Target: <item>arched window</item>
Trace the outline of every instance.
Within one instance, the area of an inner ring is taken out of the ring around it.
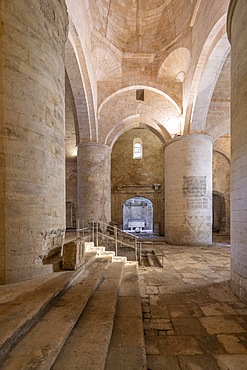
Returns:
[[[139,138],[135,138],[133,141],[133,159],[142,159],[143,153],[143,149],[142,140]]]

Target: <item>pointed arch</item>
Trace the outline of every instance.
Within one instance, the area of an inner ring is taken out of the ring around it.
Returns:
[[[76,144],[83,140],[92,141],[92,135],[91,128],[89,123],[89,119],[87,103],[85,93],[84,87],[80,71],[76,57],[72,46],[69,40],[67,40],[65,48],[65,66],[68,78],[73,96],[74,104],[76,115],[75,125],[76,137]]]
[[[190,132],[194,109],[197,98],[199,99],[199,87],[203,78],[204,71],[206,70],[207,72],[205,75],[204,84],[206,83],[206,76],[209,77],[208,72],[206,68],[208,62],[211,54],[215,47],[219,41],[224,35],[224,39],[222,39],[223,45],[221,58],[225,58],[226,59],[228,53],[226,52],[227,44],[225,39],[226,29],[226,14],[224,14],[218,21],[212,29],[207,38],[202,49],[197,65],[194,75],[187,102],[185,102],[185,120],[184,133],[188,133]],[[221,69],[219,69],[223,67],[222,59],[221,60],[221,64],[219,61],[219,66],[217,66],[217,71],[214,77],[215,80],[217,74],[219,74]],[[219,55],[216,59],[220,60]],[[201,85],[201,89],[203,90],[203,85]],[[210,81],[212,78],[210,76]],[[218,51],[220,52],[220,48]],[[217,78],[215,82],[217,82]],[[228,45],[229,48],[229,42]],[[210,60],[213,61],[213,59]]]
[[[97,109],[96,108],[97,102],[93,95],[89,76],[85,57],[77,31],[71,20],[70,19],[69,33],[68,38],[72,46],[77,62],[78,67],[80,71],[81,79],[83,84],[85,96],[86,106],[88,114],[88,124],[90,128],[89,130],[91,134],[90,141],[98,141],[98,127],[96,113]]]
[[[199,87],[196,99],[194,103],[191,119],[190,132],[204,132],[206,124],[207,116],[212,96],[220,74],[230,50],[230,45],[226,33],[219,39],[211,53],[206,65]]]
[[[173,135],[180,133],[180,109],[176,104],[172,104],[171,99],[167,99],[167,95],[155,89],[143,89],[145,92],[145,96],[144,100],[137,100],[136,95],[137,88],[142,86],[133,86],[130,88],[118,90],[116,93],[111,95],[110,98],[105,100],[105,104],[101,106],[100,112],[98,117],[99,127],[99,136],[102,142],[108,141],[109,136],[116,130],[116,126],[120,123],[125,123],[125,126],[132,119],[136,117],[138,124],[145,119],[147,121],[149,126],[153,126],[160,134],[171,137]],[[171,134],[167,134],[168,131]]]
[[[171,135],[168,132],[164,127],[160,127],[160,125],[152,119],[146,117],[142,117],[139,115],[134,115],[123,120],[114,126],[112,130],[109,132],[105,140],[105,144],[112,148],[119,137],[124,133],[134,128],[143,127],[143,124],[147,126],[163,143],[171,139]]]
[[[144,85],[134,85],[130,86],[117,90],[106,98],[100,105],[98,111],[98,116],[100,116],[100,113],[106,103],[108,102],[114,97],[119,94],[123,93],[127,91],[140,89],[149,90],[161,95],[162,96],[168,100],[176,109],[179,113],[180,115],[181,113],[181,109],[174,99],[172,99],[169,95],[162,91],[156,88],[150,86]]]

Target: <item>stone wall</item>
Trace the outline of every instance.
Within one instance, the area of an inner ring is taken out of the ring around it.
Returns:
[[[228,18],[228,35],[230,39],[232,50],[231,73],[232,81],[231,120],[231,214],[231,284],[234,291],[242,300],[247,300],[247,225],[247,167],[246,163],[247,155],[247,108],[246,99],[247,83],[246,79],[247,67],[246,61],[247,55],[247,5],[245,0],[236,0],[230,2]]]
[[[217,82],[215,88],[210,104],[207,115],[206,130],[212,137],[217,138],[224,134],[228,134],[230,131],[230,109],[231,87],[231,79],[230,75],[231,59],[231,54],[230,52],[222,69],[221,73]],[[219,140],[223,143],[223,139]]]
[[[225,215],[222,220],[221,226],[219,230],[219,233],[230,234],[230,137],[222,137],[215,141],[213,148],[213,193],[219,196],[224,198],[225,210],[224,209]]]
[[[75,158],[66,158],[66,228],[75,228],[76,226],[77,210],[77,157],[73,157]]]
[[[5,281],[6,271],[6,264],[5,241],[5,211],[5,196],[6,190],[5,192],[6,186],[6,163],[4,149],[4,142],[2,133],[4,128],[3,101],[3,81],[2,77],[4,76],[0,72],[0,210],[1,208],[0,217],[0,281],[1,283]],[[3,22],[0,21],[0,71],[2,70],[2,66],[3,62],[2,57],[2,52],[3,46],[2,42],[3,26]]]
[[[0,107],[1,115],[0,119],[1,135],[0,143],[1,157],[5,162],[1,174],[5,186],[1,188],[1,217],[0,221],[1,227],[5,228],[5,235],[1,234],[0,247],[1,251],[0,282],[12,282],[39,276],[51,271],[50,267],[43,266],[42,261],[52,248],[60,247],[63,242],[65,222],[64,119],[64,47],[67,34],[67,25],[68,21],[65,2],[56,0],[47,0],[32,2],[28,0],[4,0],[0,2],[1,22],[1,81],[0,90],[1,96]]]
[[[75,108],[75,102],[74,98],[69,79],[68,78],[67,74],[66,73],[65,86],[65,150],[66,158],[68,158],[75,157],[77,153],[77,149],[76,147],[78,140],[79,142],[78,131],[76,136],[77,118],[77,114]]]
[[[65,143],[66,165],[66,228],[72,228],[76,227],[77,207],[77,149],[76,126],[77,118],[75,108],[75,104],[73,94],[68,76],[66,74],[65,85]]]
[[[163,145],[160,139],[153,133],[146,129],[133,129],[122,135],[116,142],[112,150],[111,171],[112,206],[112,220],[122,226],[123,220],[123,204],[125,200],[134,196],[143,196],[149,199],[153,202],[154,212],[154,225],[156,233],[163,233],[163,190],[164,172],[163,149]],[[133,141],[136,137],[141,138],[143,146],[143,159],[133,159]]]

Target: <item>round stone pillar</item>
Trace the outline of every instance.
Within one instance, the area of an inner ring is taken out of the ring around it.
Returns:
[[[212,148],[213,140],[210,136],[194,134],[175,138],[165,144],[165,237],[167,243],[181,245],[207,245],[212,243]]]
[[[228,34],[232,49],[231,54],[231,84],[232,88],[231,95],[231,285],[235,293],[242,299],[247,301],[247,106],[246,102],[247,90],[247,25],[246,21],[247,17],[247,4],[246,0],[235,0],[230,2],[228,17]]]
[[[1,0],[0,5],[0,113],[0,222],[0,283],[14,282],[41,276],[53,271],[52,265],[44,265],[45,258],[52,250],[57,251],[63,244],[65,228],[65,161],[64,138],[64,79],[65,75],[64,54],[68,21],[65,0],[22,1],[16,0]]]
[[[105,222],[109,222],[111,217],[111,178],[110,169],[111,151],[109,147],[102,144],[90,142],[91,143],[81,143],[78,145],[77,162],[77,212],[80,228],[84,222],[91,220],[97,220]]]

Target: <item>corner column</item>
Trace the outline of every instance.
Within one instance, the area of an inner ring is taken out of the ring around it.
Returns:
[[[111,218],[111,176],[110,169],[111,151],[109,147],[103,144],[96,143],[90,142],[92,143],[81,143],[78,145],[77,162],[77,206],[78,212],[77,216],[81,227],[84,220],[99,220],[108,223]]]
[[[246,0],[235,0],[230,2],[228,14],[228,36],[232,47],[231,56],[231,79],[232,83],[231,96],[231,286],[235,293],[243,300],[247,301],[247,106],[246,102],[247,88],[247,25],[246,21],[247,17],[247,4]]]
[[[0,162],[0,283],[9,283],[37,277],[52,272],[52,265],[44,265],[43,260],[51,251],[59,249],[63,243],[65,228],[65,179],[64,118],[65,100],[64,96],[65,76],[64,53],[67,34],[68,17],[65,0],[36,1],[0,0]]]
[[[206,135],[195,134],[178,137],[168,142],[165,146],[165,237],[167,243],[181,245],[207,245],[212,243],[212,151],[213,139]]]

